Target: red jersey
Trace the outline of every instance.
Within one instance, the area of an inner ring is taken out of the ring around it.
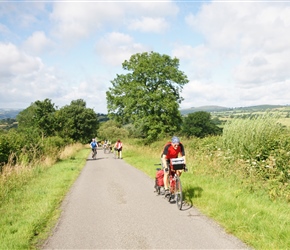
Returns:
[[[185,156],[185,153],[183,145],[180,142],[177,148],[176,149],[170,144],[172,143],[169,143],[164,147],[162,155],[166,155],[167,160],[171,159],[172,158],[177,158],[179,154],[179,153],[183,156]]]
[[[122,149],[122,143],[120,140],[119,142],[117,141],[115,145],[116,148],[118,149]]]

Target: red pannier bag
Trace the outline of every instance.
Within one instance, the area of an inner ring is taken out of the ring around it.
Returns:
[[[156,173],[156,182],[157,186],[164,186],[164,181],[163,179],[164,175],[164,171],[162,170],[158,170]]]

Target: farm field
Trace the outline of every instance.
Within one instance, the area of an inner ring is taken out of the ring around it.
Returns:
[[[239,118],[244,119],[253,116],[257,116],[264,115],[267,113],[271,113],[271,114],[279,116],[278,122],[285,126],[289,127],[290,125],[290,107],[288,106],[269,108],[265,108],[261,107],[257,107],[255,108],[251,107],[239,108],[230,110],[222,111],[214,111],[210,112],[212,117],[212,119],[216,119],[220,120],[222,124],[227,123],[225,122],[235,118]]]

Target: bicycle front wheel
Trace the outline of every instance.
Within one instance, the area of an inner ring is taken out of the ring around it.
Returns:
[[[175,187],[175,193],[176,203],[179,210],[181,210],[183,202],[182,188],[181,181],[179,177],[180,176],[176,176]]]

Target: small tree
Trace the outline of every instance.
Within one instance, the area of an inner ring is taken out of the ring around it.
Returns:
[[[182,128],[182,132],[186,137],[194,136],[202,138],[208,135],[214,135],[221,134],[222,130],[222,129],[215,125],[215,124],[211,119],[211,114],[207,112],[203,111],[198,111],[198,112],[187,114],[189,115],[184,118],[184,120]]]
[[[21,131],[22,130],[32,129],[36,131],[43,137],[53,136],[55,133],[55,110],[56,112],[55,106],[51,101],[50,99],[46,99],[43,101],[39,101],[39,100],[31,104],[29,107],[22,111],[17,115],[18,127]]]
[[[99,129],[98,130],[98,137],[103,139],[104,140],[108,140],[112,142],[113,144],[116,140],[120,139],[125,138],[128,136],[129,132],[125,129],[123,128],[117,123],[115,121],[109,120],[109,121],[102,123],[101,124]]]
[[[95,136],[99,125],[98,117],[94,110],[86,107],[86,102],[81,99],[72,101],[70,105],[66,105],[56,112],[57,125],[58,133],[61,137],[65,138],[69,138],[83,143],[87,143],[91,138]]]

